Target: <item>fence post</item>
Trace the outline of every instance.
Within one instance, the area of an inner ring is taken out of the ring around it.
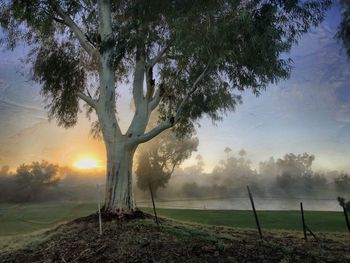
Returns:
[[[99,234],[102,235],[102,226],[101,211],[100,196],[100,188],[98,184],[97,187],[97,191],[98,207],[99,223]]]
[[[247,188],[250,200],[254,214],[255,219],[256,223],[259,233],[260,239],[262,239],[263,238],[261,229],[257,214],[255,207],[254,201],[251,193],[250,190],[249,186],[247,186]]]
[[[302,217],[303,229],[304,237],[306,241],[307,239],[307,232],[308,232],[313,236],[316,241],[320,241],[319,240],[317,237],[306,224],[305,222],[304,213],[302,201],[300,204]]]
[[[341,206],[343,207],[343,210],[346,223],[349,233],[350,233],[350,224],[348,215],[346,209],[345,205]]]
[[[153,191],[151,185],[149,185],[149,188],[151,196],[153,208],[156,222],[157,225],[159,225],[159,221],[157,216],[155,204],[154,200]]]
[[[303,204],[304,203],[300,202],[300,206],[302,218],[302,225],[303,229],[304,239],[307,240],[307,237],[306,228],[304,215]]]

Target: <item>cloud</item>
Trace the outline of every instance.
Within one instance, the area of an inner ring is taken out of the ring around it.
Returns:
[[[28,136],[34,134],[42,129],[44,129],[46,125],[47,127],[48,122],[46,121],[42,121],[38,123],[36,123],[32,126],[27,128],[25,128],[21,130],[9,138],[12,139],[17,139]]]

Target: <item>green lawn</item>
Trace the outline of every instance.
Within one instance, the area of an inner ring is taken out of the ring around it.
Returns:
[[[22,234],[28,233],[46,228],[50,228],[62,222],[68,221],[94,212],[96,205],[91,204],[67,203],[41,203],[39,204],[22,204],[16,205],[0,204],[0,236]]]
[[[77,217],[84,216],[96,211],[96,204],[82,203],[42,203],[40,204],[23,204],[19,205],[7,204],[0,204],[0,236],[13,235],[29,233],[34,231],[52,227],[62,222],[68,221]],[[158,209],[158,215],[178,220],[204,224],[217,225],[245,228],[255,228],[255,223],[252,211],[207,210]],[[301,230],[301,220],[299,211],[258,211],[258,214],[262,228],[269,229]],[[305,213],[307,225],[314,231],[337,232],[347,232],[343,214],[339,212],[329,212],[307,211]],[[148,208],[144,208],[144,212],[153,212]]]
[[[202,224],[219,225],[244,228],[255,228],[256,226],[254,216],[252,211],[240,210],[203,210],[159,209],[159,214],[166,217],[173,218],[177,220],[200,223]],[[299,211],[257,211],[261,227],[267,229],[302,230],[301,215]],[[346,232],[347,230],[343,213],[337,212],[311,211],[305,211],[305,217],[306,223],[312,231],[335,232]],[[152,209],[143,209],[150,213]]]

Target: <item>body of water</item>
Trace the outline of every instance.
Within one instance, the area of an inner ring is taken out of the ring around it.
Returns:
[[[327,199],[294,198],[290,199],[274,198],[254,198],[255,206],[257,210],[300,210],[300,202],[302,202],[304,210],[325,211],[342,211],[342,209],[339,205],[337,200]],[[249,198],[245,198],[240,198],[211,199],[195,200],[191,199],[173,200],[156,200],[156,206],[160,208],[172,208],[195,209],[208,209],[231,210],[251,210],[252,208]],[[138,206],[152,206],[151,200],[141,200],[136,202]]]

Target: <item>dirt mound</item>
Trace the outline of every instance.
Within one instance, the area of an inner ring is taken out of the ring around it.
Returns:
[[[265,241],[260,241],[255,230],[240,230],[222,227],[212,227],[193,225],[166,220],[162,220],[161,226],[157,226],[148,214],[139,215],[137,220],[121,220],[111,215],[103,215],[103,234],[99,236],[98,223],[98,216],[94,214],[87,217],[80,218],[45,233],[42,241],[20,249],[0,253],[0,262],[109,262],[239,262],[350,262],[350,238],[343,233],[337,236],[321,235],[321,242],[311,241],[305,242],[298,232],[265,232]]]
[[[131,213],[127,213],[113,214],[109,213],[101,212],[101,218],[103,222],[118,221],[118,223],[126,222],[131,220],[144,219],[149,219],[153,218],[152,216],[139,210],[135,210],[135,211]],[[98,212],[85,217],[81,217],[74,220],[70,222],[71,224],[82,223],[93,223],[98,222],[99,218]]]

